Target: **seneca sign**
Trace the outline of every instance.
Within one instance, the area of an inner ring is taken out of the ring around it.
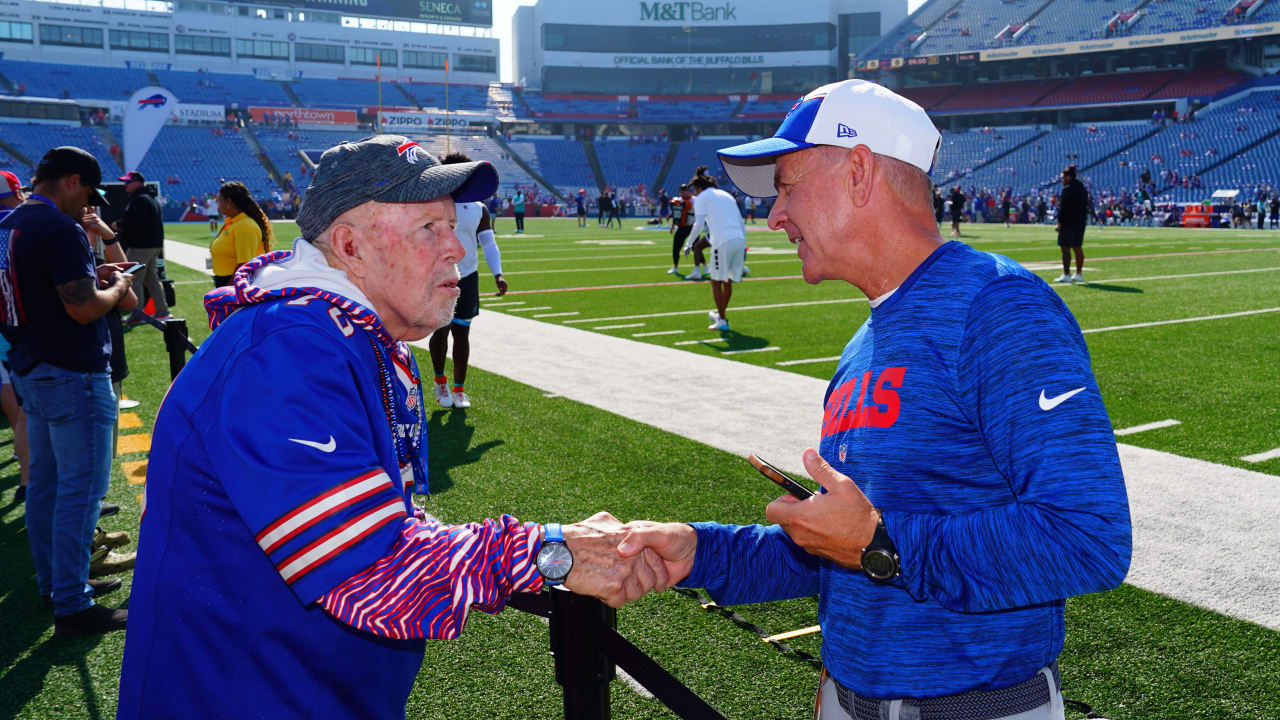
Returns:
[[[689,21],[693,22],[736,21],[736,7],[727,2],[722,5],[690,1],[679,1],[675,2],[640,2],[640,21]]]

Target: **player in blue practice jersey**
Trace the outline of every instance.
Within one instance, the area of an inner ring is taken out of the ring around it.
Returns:
[[[656,548],[668,561],[669,577],[707,590],[720,603],[748,603],[818,594],[825,670],[818,703],[822,719],[1059,720],[1064,716],[1057,659],[1064,643],[1064,598],[1114,588],[1128,572],[1132,528],[1113,434],[1080,331],[1067,308],[1047,284],[1010,260],[940,238],[933,212],[930,170],[940,136],[919,106],[875,84],[852,80],[821,87],[796,103],[773,138],[720,151],[734,185],[756,197],[778,196],[768,222],[795,242],[805,281],[843,280],[868,296],[872,314],[847,344],[827,392],[819,449],[805,452],[804,465],[825,491],[803,502],[786,495],[767,506],[771,526],[633,523],[623,554]]]
[[[487,197],[497,186],[497,172],[486,162],[443,165],[407,138],[382,135],[330,148],[322,157],[297,219],[303,236],[288,250],[261,256],[240,267],[231,286],[205,296],[214,331],[173,384],[158,414],[151,452],[119,695],[118,718],[404,718],[404,704],[423,659],[424,639],[453,638],[461,632],[470,608],[497,613],[512,592],[529,592],[557,582],[615,605],[665,583],[665,570],[654,555],[643,570],[616,554],[621,524],[604,513],[576,525],[522,523],[510,516],[455,527],[438,523],[410,504],[412,486],[427,484],[422,392],[416,364],[404,341],[423,338],[452,319],[462,248],[452,229],[455,204]]]

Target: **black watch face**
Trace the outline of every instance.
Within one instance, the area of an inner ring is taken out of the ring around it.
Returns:
[[[875,580],[882,581],[892,579],[897,573],[896,561],[887,551],[875,549],[862,554],[862,567],[865,573]]]
[[[563,581],[571,571],[572,565],[572,554],[565,543],[544,543],[539,552],[536,563],[539,571],[546,579],[554,581]]]

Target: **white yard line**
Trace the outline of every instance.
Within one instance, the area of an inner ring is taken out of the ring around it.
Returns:
[[[1215,315],[1157,321],[1150,322],[1081,330],[1086,334],[1166,325],[1231,318],[1274,312],[1280,311],[1280,307],[1245,311]]]
[[[581,313],[578,311],[570,311],[569,312],[541,313],[533,315],[534,318],[545,318],[562,317],[575,316]]]
[[[492,308],[512,306],[517,306],[526,304],[526,301],[509,301],[494,303],[483,302],[482,300],[484,308]]]
[[[552,306],[540,306],[538,307],[508,308],[505,310],[508,312],[516,313],[517,312],[532,312],[552,309]]]
[[[1231,275],[1280,271],[1280,267],[1268,267],[1264,268],[1257,268],[1226,271],[1219,271],[1153,276],[1122,278],[1107,278],[1087,280],[1082,283],[1069,283],[1054,284],[1053,287],[1067,287],[1072,285],[1107,284],[1121,282],[1153,281]]]
[[[1280,458],[1280,448],[1274,449],[1255,454],[1241,457],[1241,459],[1247,462],[1254,463],[1262,462],[1277,458]]]
[[[671,317],[689,315],[707,315],[707,309],[697,310],[677,311],[583,319],[567,320],[564,324],[569,324],[655,318],[662,317]],[[734,313],[750,310],[762,310],[834,304],[861,303],[867,302],[866,297],[826,300],[733,307]]]
[[[724,351],[720,354],[727,355],[734,355],[750,353],[775,351],[779,351],[781,347],[773,346],[767,347]]]
[[[1147,431],[1151,430],[1180,425],[1180,421],[1172,419],[1167,419],[1159,421],[1148,423],[1117,430],[1113,431],[1116,436],[1123,436]]]
[[[670,267],[666,265],[656,265],[652,266],[630,266],[614,267],[576,268],[541,270],[524,270],[505,272],[503,276],[584,273],[591,273],[654,270],[666,270]],[[790,263],[795,264],[799,262],[798,257],[793,257],[774,259],[750,259],[750,265],[757,265],[783,263]]]
[[[702,339],[681,341],[673,343],[674,346],[683,346],[704,344],[722,342],[727,342],[727,339],[723,337],[718,337],[714,338],[708,338]]]
[[[841,356],[832,356],[830,357],[784,361],[774,363],[778,366],[789,366],[805,364],[812,364],[838,361]]]
[[[605,330],[620,329],[640,327],[644,327],[646,323],[640,322],[642,323],[632,323],[609,325],[605,325],[594,327],[591,330]]]
[[[631,337],[648,337],[668,335],[682,334],[686,331],[681,329],[672,330],[658,331],[637,333],[633,333]]]

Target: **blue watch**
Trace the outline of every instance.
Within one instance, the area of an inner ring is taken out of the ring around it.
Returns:
[[[544,526],[543,540],[536,559],[536,567],[547,585],[561,585],[571,572],[573,564],[573,556],[564,539],[561,523],[549,523]]]

